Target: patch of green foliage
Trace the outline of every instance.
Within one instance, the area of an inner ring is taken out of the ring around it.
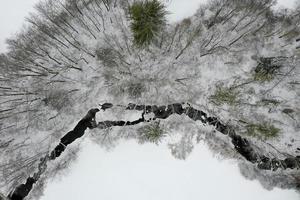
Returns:
[[[253,76],[253,77],[255,81],[264,82],[268,82],[274,79],[275,75],[264,70],[260,70],[260,71],[255,72]]]
[[[139,143],[143,143],[148,142],[158,144],[161,142],[162,138],[166,136],[165,132],[164,131],[161,127],[159,122],[154,122],[154,123],[141,127],[138,131],[138,139]]]
[[[276,74],[281,67],[281,66],[276,64],[273,60],[275,58],[268,58],[260,57],[259,59],[259,63],[256,68],[255,68],[253,77],[255,81],[264,82],[268,82],[272,80],[273,80],[276,75]]]
[[[166,23],[166,19],[165,17],[167,13],[163,4],[157,0],[148,0],[142,1],[134,2],[129,8],[130,19],[132,20],[131,25],[131,29],[133,33],[134,39],[134,43],[139,47],[144,47],[149,45],[155,38],[161,30]]]
[[[210,100],[214,103],[218,105],[221,105],[226,104],[231,105],[231,106],[236,104],[240,102],[239,101],[238,97],[240,93],[235,89],[218,86],[216,90],[215,94],[214,94],[210,96]]]
[[[252,123],[254,124],[249,124],[246,126],[247,132],[248,135],[260,138],[265,140],[271,138],[277,137],[280,131],[281,130],[277,128],[273,125],[269,123],[260,123],[256,124]]]

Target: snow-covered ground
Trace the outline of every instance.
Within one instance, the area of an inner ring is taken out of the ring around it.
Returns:
[[[49,179],[48,185],[41,200],[62,200],[67,199],[78,200],[87,199],[134,200],[142,199],[145,200],[163,200],[167,199],[178,200],[196,200],[201,199],[220,200],[239,200],[243,197],[243,200],[280,200],[284,199],[293,200],[298,200],[300,196],[296,192],[287,190],[276,189],[269,191],[262,188],[258,181],[250,181],[242,177],[236,164],[231,161],[220,161],[209,151],[207,146],[202,143],[198,145],[188,159],[184,161],[176,159],[172,157],[166,144],[157,145],[151,144],[140,145],[133,141],[123,141],[114,149],[109,153],[88,140],[83,141],[83,149],[79,154],[77,161],[71,165],[69,173],[65,176],[54,179]]]

